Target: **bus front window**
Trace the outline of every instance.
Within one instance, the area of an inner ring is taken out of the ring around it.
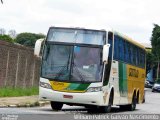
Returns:
[[[101,58],[100,53],[101,49],[99,48],[84,47],[80,47],[76,46],[74,48],[74,62],[73,67],[72,80],[77,79],[78,81],[82,80],[87,81],[93,81],[91,82],[100,81],[101,79],[101,71],[102,67],[100,63]]]
[[[42,62],[42,76],[49,79],[56,79],[65,80],[69,80],[70,64],[69,66],[71,59],[71,48],[70,46],[58,45],[51,45],[47,44],[45,47],[44,54]]]
[[[101,81],[101,77],[100,77],[102,72],[101,57],[101,48],[75,46],[63,45],[53,45],[47,44],[44,51],[44,54],[42,62],[42,77],[47,78],[52,80],[63,81],[90,82],[96,82]]]

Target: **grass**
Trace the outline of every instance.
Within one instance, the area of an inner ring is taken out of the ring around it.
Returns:
[[[0,88],[0,97],[12,97],[25,96],[38,95],[39,91],[38,87],[24,88],[14,88],[7,87],[3,88]]]

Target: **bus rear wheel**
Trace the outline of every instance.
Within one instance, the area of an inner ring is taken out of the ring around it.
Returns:
[[[134,94],[132,99],[132,103],[128,106],[128,110],[133,111],[136,109],[136,105],[137,101],[136,95]]]
[[[52,110],[53,110],[57,111],[62,109],[63,105],[63,103],[51,101],[50,103],[51,105]]]

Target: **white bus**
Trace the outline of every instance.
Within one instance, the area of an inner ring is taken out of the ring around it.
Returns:
[[[79,28],[50,27],[47,36],[46,40],[37,40],[35,47],[35,54],[39,56],[42,42],[43,42],[42,57],[41,71],[39,87],[39,94],[40,100],[44,100],[51,101],[51,106],[53,110],[61,110],[63,105],[63,104],[72,105],[79,105],[92,108],[100,112],[110,112],[112,105],[117,105],[128,110],[135,110],[137,103],[142,103],[144,96],[145,67],[145,48],[141,45],[126,37],[116,32],[110,31]]]

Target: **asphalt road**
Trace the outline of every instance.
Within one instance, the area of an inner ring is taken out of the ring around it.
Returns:
[[[62,111],[52,111],[50,105],[47,105],[43,107],[24,108],[0,108],[0,120],[8,120],[12,119],[13,120],[32,120],[30,119],[39,120],[45,120],[43,119],[50,120],[48,119],[57,120],[67,120],[78,119],[75,115],[83,114],[84,115],[90,115],[92,114],[88,113],[86,108],[77,106],[70,106],[64,105]],[[160,93],[153,93],[152,94],[151,89],[146,89],[146,102],[143,104],[138,104],[136,110],[134,111],[123,111],[119,109],[119,107],[114,106],[112,109],[111,114],[122,114],[120,115],[127,114],[160,114]],[[106,116],[106,119],[108,119],[107,114],[108,113],[102,115],[107,115]],[[6,119],[9,118],[11,118],[10,119]],[[99,114],[101,115],[103,114]],[[82,117],[81,119],[83,119]]]

